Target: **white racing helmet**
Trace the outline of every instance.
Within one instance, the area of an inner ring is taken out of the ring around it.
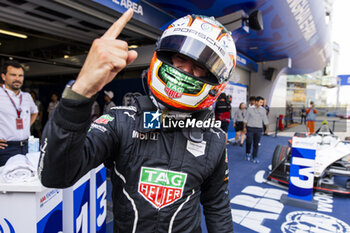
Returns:
[[[166,29],[158,40],[157,47],[152,58],[147,78],[147,82],[153,96],[161,103],[173,109],[188,111],[195,111],[205,109],[212,105],[225,87],[229,79],[233,76],[236,63],[236,48],[230,32],[220,23],[213,18],[199,15],[188,15],[175,21]],[[196,77],[184,71],[173,66],[171,57],[175,54],[181,54],[188,57],[207,69],[209,72],[205,77]]]

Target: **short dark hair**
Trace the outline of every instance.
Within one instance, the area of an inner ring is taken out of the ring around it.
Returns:
[[[255,101],[256,99],[256,97],[254,96],[250,96],[249,99],[249,101]]]
[[[222,98],[226,99],[226,97],[227,97],[225,93],[221,93],[218,98],[218,99],[222,99]]]
[[[257,102],[261,100],[264,100],[264,98],[260,96],[257,96],[255,99]]]
[[[8,67],[11,66],[17,68],[22,68],[22,70],[24,70],[22,66],[18,61],[14,60],[8,60],[6,61],[5,61],[2,71],[3,74],[6,74],[8,70]]]
[[[51,92],[50,98],[51,97],[54,95],[55,95],[59,98],[60,97],[58,93],[56,92]]]

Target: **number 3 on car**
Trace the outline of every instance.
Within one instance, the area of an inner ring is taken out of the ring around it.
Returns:
[[[293,137],[292,155],[290,168],[289,191],[288,196],[299,199],[310,201],[312,200],[313,187],[314,179],[314,168],[316,149],[316,144],[314,141],[307,138],[303,138]]]

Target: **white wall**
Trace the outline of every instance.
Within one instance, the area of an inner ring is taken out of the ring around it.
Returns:
[[[287,88],[287,75],[281,74],[276,78],[275,82],[275,86],[273,92],[272,90],[272,95],[271,100],[269,106],[276,108],[285,108],[286,106]]]
[[[241,84],[249,86],[249,82],[250,72],[241,68],[238,65],[235,70],[235,73],[233,77],[228,81],[232,81],[232,82]]]
[[[278,80],[284,72],[283,72],[285,68],[291,67],[291,59],[287,58],[285,59],[277,60],[273,61],[265,62],[258,63],[258,72],[254,73],[251,73],[250,88],[250,95],[257,96],[261,96],[265,98],[269,106],[271,103],[272,97],[276,88],[277,83]],[[271,80],[268,80],[264,78],[263,71],[269,68],[273,68],[276,70],[275,71]]]
[[[270,107],[269,122],[269,132],[274,131],[275,127],[276,117],[281,114],[285,114],[286,99],[287,89],[287,79],[285,74],[284,76],[284,70],[291,67],[291,59],[288,58],[284,59],[259,63],[259,68],[257,73],[251,73],[250,88],[250,96],[261,96],[266,99],[267,103]],[[274,68],[275,71],[271,80],[265,79],[263,71],[269,68]]]

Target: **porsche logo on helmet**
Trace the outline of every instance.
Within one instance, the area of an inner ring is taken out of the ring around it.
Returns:
[[[166,88],[165,86],[165,91],[170,98],[180,98],[182,96],[184,89],[185,88],[176,85],[170,82],[168,82]]]
[[[138,188],[138,192],[148,201],[155,207],[159,209],[169,205],[173,203],[182,197],[184,187],[186,182],[187,174],[179,172],[167,170],[145,167],[141,167],[140,179]]]

